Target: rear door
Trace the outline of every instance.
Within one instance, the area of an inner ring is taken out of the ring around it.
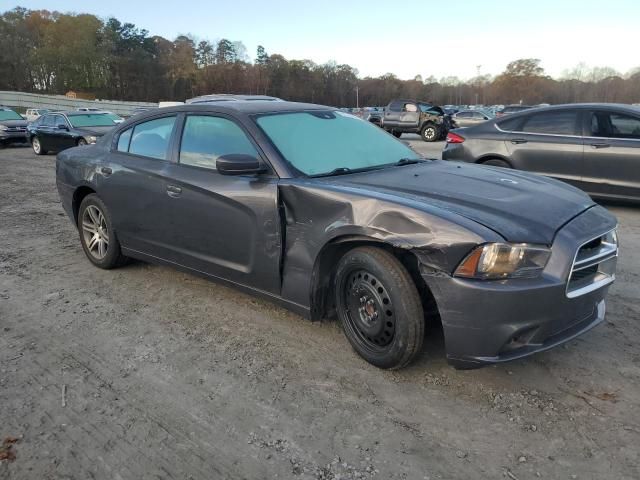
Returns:
[[[403,102],[399,101],[394,101],[389,104],[388,108],[384,111],[384,126],[388,126],[390,128],[398,126],[400,121],[400,117],[402,112]]]
[[[124,246],[133,250],[168,260],[172,258],[173,248],[170,243],[175,219],[168,217],[164,207],[164,203],[171,180],[173,162],[172,149],[175,134],[174,129],[178,118],[176,114],[167,114],[146,119],[122,132],[117,139],[117,146],[108,157],[108,161],[98,168],[98,193],[110,209],[113,217],[114,228]]]
[[[629,197],[640,198],[640,115],[603,108],[591,110],[585,113],[584,124],[585,133],[584,144],[584,167],[583,180],[586,190],[593,194],[620,197]]]
[[[506,146],[510,153],[510,159],[514,168],[528,171],[557,178],[580,187],[582,186],[583,161],[583,142],[577,109],[566,109],[558,110],[554,109],[524,116],[517,127],[507,135]]]
[[[51,150],[55,149],[54,144],[55,144],[54,139],[51,134],[53,129],[55,125],[55,115],[51,114],[47,114],[42,120],[36,127],[36,135],[40,142],[42,149],[47,150]]]

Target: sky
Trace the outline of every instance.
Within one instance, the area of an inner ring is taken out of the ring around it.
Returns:
[[[495,75],[500,73],[510,61],[520,58],[539,58],[547,74],[558,77],[582,61],[590,66],[611,67],[623,74],[640,64],[640,59],[636,53],[640,15],[640,0],[609,0],[605,2],[590,0],[453,0],[314,0],[190,0],[186,1],[150,0],[24,0],[19,2],[0,0],[0,12],[18,6],[33,9],[43,9],[93,14],[103,18],[113,16],[124,22],[131,22],[155,35],[173,39],[180,34],[189,34],[197,39],[242,41],[253,59],[257,45],[263,45],[269,54],[279,53],[288,59],[309,59],[317,63],[331,61],[348,64],[358,69],[360,77],[381,75],[390,72],[401,78],[457,76],[462,79],[472,78],[478,73]]]

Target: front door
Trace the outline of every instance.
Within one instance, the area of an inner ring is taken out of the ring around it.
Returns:
[[[509,132],[506,144],[514,168],[520,169],[557,178],[582,188],[583,156],[583,143],[577,110],[551,110],[545,112],[537,113],[527,116],[518,131]]]
[[[280,294],[281,229],[277,200],[277,177],[272,174],[228,176],[219,174],[215,165],[218,157],[229,154],[243,154],[261,158],[260,153],[243,128],[232,119],[217,115],[190,114],[185,117],[179,141],[178,163],[171,167],[171,184],[163,202],[167,216],[172,223],[168,242],[174,246],[176,261],[191,268],[275,294]]]

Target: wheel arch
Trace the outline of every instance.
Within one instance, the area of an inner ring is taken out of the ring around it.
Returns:
[[[79,209],[82,202],[85,197],[91,194],[95,194],[97,192],[92,188],[85,185],[79,187],[74,191],[72,201],[72,210],[76,226],[78,222]]]
[[[386,250],[395,256],[408,271],[420,295],[426,319],[440,321],[437,304],[431,290],[420,273],[418,257],[411,250],[397,247],[389,243],[374,238],[361,235],[344,235],[330,240],[323,246],[316,257],[313,268],[310,297],[310,311],[312,320],[319,320],[335,316],[334,291],[336,267],[341,257],[352,249],[362,246],[373,246]]]
[[[499,154],[491,153],[493,154],[488,154],[480,157],[474,162],[477,164],[483,164],[488,161],[491,160],[499,160],[503,161],[508,164],[512,168],[514,168],[511,160],[503,155]]]

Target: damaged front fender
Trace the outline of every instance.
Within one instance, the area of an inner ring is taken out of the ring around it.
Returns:
[[[363,192],[353,189],[327,186],[292,178],[279,184],[279,199],[283,213],[282,298],[309,307],[311,319],[321,317],[324,309],[314,304],[319,301],[318,289],[326,290],[330,274],[337,261],[335,255],[323,256],[327,249],[341,245],[333,251],[342,252],[349,248],[344,244],[354,244],[371,241],[412,252],[420,264],[421,273],[435,275],[449,275],[465,255],[478,243],[502,240],[495,232],[461,216],[409,200],[401,201],[379,192]],[[332,265],[321,265],[323,259]]]

